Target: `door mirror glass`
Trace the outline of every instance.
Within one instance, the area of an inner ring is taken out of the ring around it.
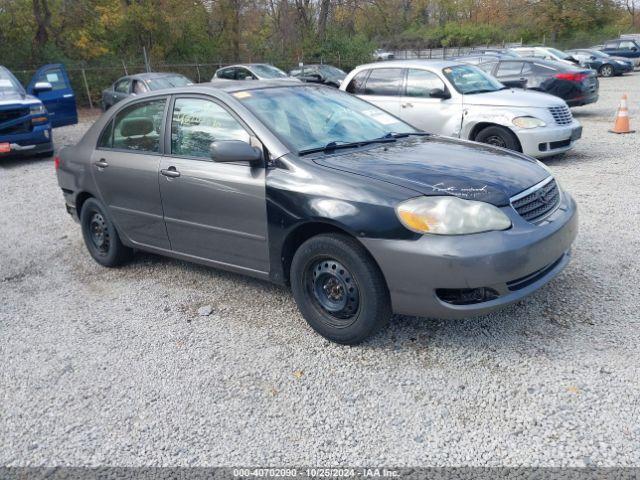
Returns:
[[[429,93],[429,97],[434,98],[443,99],[447,99],[451,98],[451,96],[449,92],[440,88],[433,88]]]
[[[36,93],[40,93],[50,91],[54,88],[53,87],[51,83],[43,81],[40,81],[36,82],[32,90]]]
[[[262,153],[259,148],[253,147],[244,141],[238,140],[223,140],[210,143],[210,154],[213,161],[218,162],[248,162],[252,164],[259,162],[262,158]]]

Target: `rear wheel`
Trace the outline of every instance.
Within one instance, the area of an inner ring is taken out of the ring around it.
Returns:
[[[608,64],[606,64],[601,66],[599,70],[599,74],[603,77],[610,77],[614,76],[615,72],[613,66]]]
[[[122,244],[118,234],[104,207],[101,202],[94,198],[89,198],[82,206],[80,218],[84,241],[89,252],[95,261],[106,267],[114,267],[122,264],[131,258],[133,251],[129,248]]]
[[[373,334],[388,323],[392,315],[389,295],[384,278],[378,267],[365,249],[355,240],[345,235],[335,234],[324,234],[313,237],[302,244],[295,253],[291,267],[291,286],[295,300],[302,315],[312,328],[321,335],[332,341],[343,344],[357,344]]]
[[[519,143],[515,134],[505,127],[493,126],[486,127],[479,131],[474,140],[478,142],[485,143],[491,145],[516,151],[520,151]]]

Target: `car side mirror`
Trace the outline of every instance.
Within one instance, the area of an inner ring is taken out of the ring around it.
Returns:
[[[213,161],[221,163],[234,162],[247,162],[253,165],[259,163],[262,159],[262,152],[258,147],[253,147],[244,141],[238,140],[221,140],[211,143],[210,148],[210,154]]]
[[[636,51],[638,51],[638,48],[636,47],[632,47],[631,50],[635,52]]]
[[[51,83],[43,81],[39,81],[41,82],[37,82],[34,84],[33,91],[36,93],[40,93],[50,91],[54,88],[53,87]]]
[[[593,61],[597,59],[596,58],[595,56],[590,56],[589,59]]]
[[[443,89],[439,88],[434,88],[429,91],[429,97],[432,98],[447,99],[451,98],[451,94],[447,91]]]

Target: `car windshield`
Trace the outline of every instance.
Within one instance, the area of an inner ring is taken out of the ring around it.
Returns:
[[[459,93],[466,94],[474,94],[498,91],[506,88],[503,84],[480,69],[472,65],[457,65],[459,66],[447,67],[442,70],[444,74],[454,86]]]
[[[274,66],[265,64],[260,64],[256,65],[252,65],[251,69],[255,73],[261,78],[267,79],[276,78],[285,78],[287,77],[286,73]]]
[[[0,67],[0,95],[24,94],[24,90],[22,86],[13,75],[13,74],[3,67]]]
[[[299,87],[280,87],[236,92],[232,95],[251,111],[284,143],[293,151],[302,152],[327,146],[370,141],[387,137],[391,138],[395,135],[417,133],[417,130],[386,112],[356,97],[343,92],[325,87],[308,85]]]
[[[564,52],[554,48],[547,48],[547,50],[555,56],[561,59],[566,59],[571,58],[569,57],[571,56]]]
[[[319,70],[328,75],[338,76],[345,77],[346,73],[340,69],[337,68],[329,65],[320,65]]]
[[[180,87],[192,84],[193,82],[186,77],[182,75],[173,75],[169,76],[165,76],[147,79],[149,85],[152,90],[156,90],[175,87]]]

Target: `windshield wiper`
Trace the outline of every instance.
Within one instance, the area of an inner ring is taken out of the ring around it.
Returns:
[[[338,143],[338,141],[332,141],[328,143],[323,147],[319,147],[300,150],[297,154],[302,155],[321,152],[328,153],[338,149],[353,148],[358,148],[367,145],[377,143],[391,143],[397,140],[392,136],[385,136],[379,138],[355,142]]]

